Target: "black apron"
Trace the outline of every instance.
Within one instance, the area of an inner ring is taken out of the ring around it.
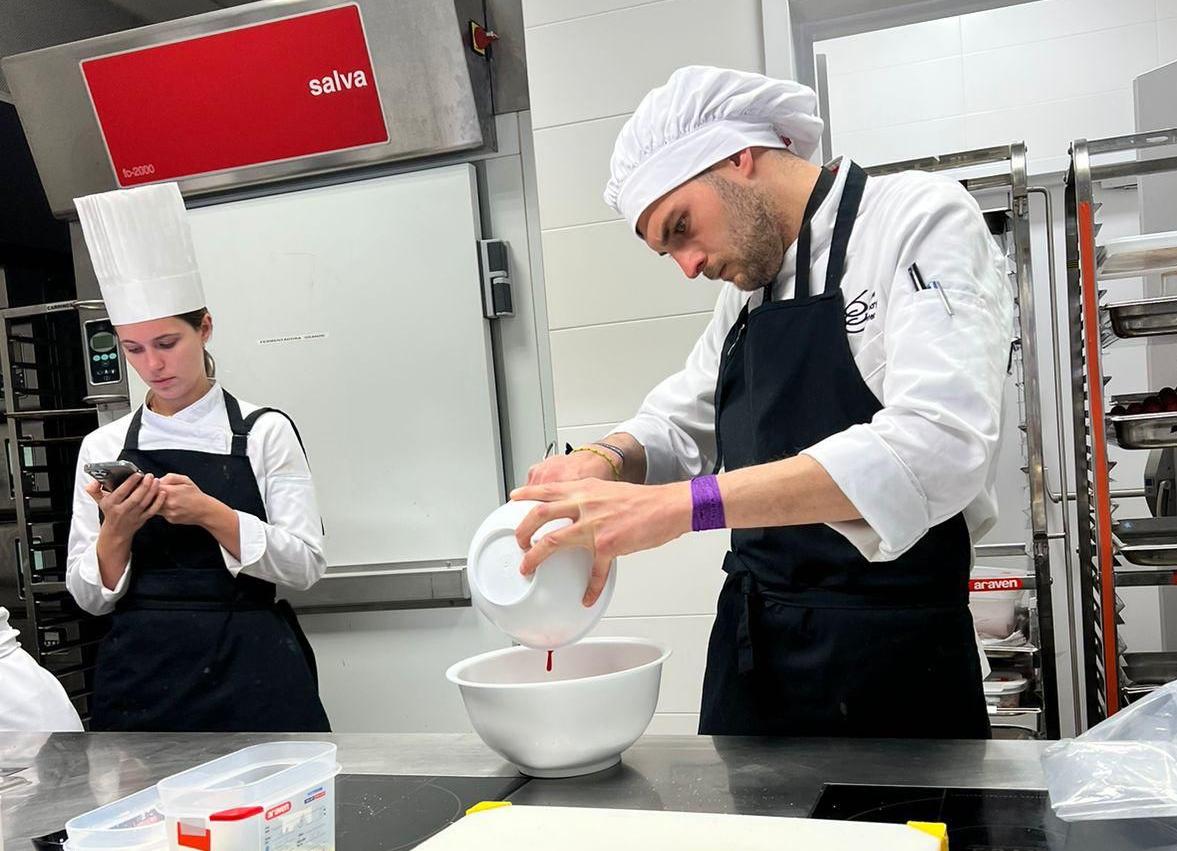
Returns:
[[[720,595],[708,652],[699,731],[710,735],[748,735],[988,738],[989,732],[978,653],[966,595],[972,545],[964,519],[959,514],[929,530],[919,542],[893,562],[870,563],[844,537],[824,524],[736,530],[722,567],[728,575]],[[720,463],[730,470],[788,458],[829,436],[870,420],[883,407],[862,378],[848,343],[841,285],[848,245],[867,175],[851,163],[835,219],[824,291],[810,296],[810,219],[834,178],[825,168],[807,208],[798,240],[795,294],[791,299],[772,302],[771,284],[765,288],[763,304],[750,311],[746,305],[724,341],[716,392],[716,416]]]
[[[141,731],[176,731],[329,732],[329,722],[319,697],[313,653],[288,602],[276,601],[274,584],[241,572],[236,578],[227,570],[218,542],[207,530],[195,525],[173,525],[159,516],[149,519],[133,537],[128,591],[116,604],[111,631],[100,646],[96,666],[91,723],[92,730]],[[188,476],[202,491],[234,509],[267,520],[264,503],[246,451],[249,432],[257,417],[272,409],[260,409],[243,420],[236,398],[223,390],[233,440],[230,455],[173,449],[145,451],[138,448],[142,408],[133,417],[119,458],[134,462],[141,471],[160,477],[170,472]]]

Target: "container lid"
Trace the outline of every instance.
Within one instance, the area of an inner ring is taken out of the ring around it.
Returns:
[[[1012,671],[994,671],[983,683],[983,688],[986,695],[999,695],[1019,693],[1026,690],[1028,682],[1024,676]]]
[[[261,805],[300,787],[326,781],[339,771],[334,743],[291,741],[268,743],[249,747],[162,780],[158,785],[163,811],[168,816],[206,817],[212,814],[241,807]]]
[[[88,851],[92,849],[121,849],[125,851],[162,851],[168,847],[165,819],[158,790],[154,786],[69,820],[66,825],[68,840],[65,847],[73,851]]]

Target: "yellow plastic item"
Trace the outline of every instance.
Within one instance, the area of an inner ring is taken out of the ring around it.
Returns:
[[[466,810],[466,815],[469,815],[485,811],[511,806],[511,802],[505,801],[483,801],[473,806]]]
[[[925,833],[939,839],[941,843],[941,851],[949,851],[949,848],[946,824],[942,823],[921,822],[915,821],[908,821],[906,826]]]

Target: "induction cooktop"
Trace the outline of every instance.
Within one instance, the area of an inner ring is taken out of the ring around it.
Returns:
[[[464,815],[467,809],[483,801],[504,800],[529,781],[524,776],[506,777],[416,776],[399,775],[344,775],[337,776],[336,851],[408,851]]]
[[[825,784],[811,814],[813,818],[899,823],[910,821],[942,822],[947,825],[950,851],[1133,851],[1177,849],[1177,819],[1141,819],[1065,823],[1054,816],[1045,790],[954,788]]]

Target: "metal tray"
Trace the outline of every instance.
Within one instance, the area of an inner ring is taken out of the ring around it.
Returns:
[[[1162,684],[1177,679],[1177,653],[1173,652],[1160,651],[1156,652],[1133,652],[1124,654],[1124,673],[1127,678],[1137,685]]]
[[[1127,545],[1154,543],[1164,544],[1171,543],[1177,543],[1177,517],[1145,517],[1136,519],[1127,519],[1113,523],[1113,531],[1117,538]]]
[[[1160,413],[1128,415],[1108,415],[1108,422],[1112,424],[1117,445],[1131,449],[1141,449],[1164,448],[1177,446],[1177,412],[1162,412]],[[1115,397],[1110,401],[1113,407],[1118,404],[1126,405],[1144,400],[1151,394],[1142,393]]]
[[[1127,519],[1113,524],[1113,534],[1116,540],[1118,553],[1131,563],[1139,566],[1158,567],[1177,566],[1177,517],[1149,517],[1137,519]]]
[[[1133,564],[1146,567],[1168,567],[1177,566],[1177,543],[1170,544],[1149,544],[1127,545],[1118,547],[1119,554]]]
[[[1130,338],[1177,333],[1177,297],[1166,297],[1107,305],[1106,309],[1112,328],[1117,337]]]

